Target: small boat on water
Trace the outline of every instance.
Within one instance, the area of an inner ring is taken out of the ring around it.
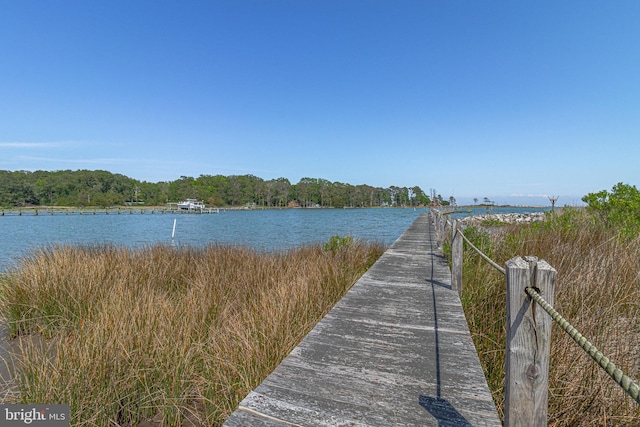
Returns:
[[[180,209],[191,210],[201,210],[205,209],[205,205],[204,202],[200,202],[195,199],[186,199],[185,201],[179,202],[177,203],[177,207]]]

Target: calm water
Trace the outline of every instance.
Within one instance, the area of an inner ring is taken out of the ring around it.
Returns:
[[[35,248],[57,243],[74,244],[110,243],[132,247],[139,247],[160,242],[170,244],[174,221],[176,225],[174,241],[176,245],[203,245],[211,243],[222,243],[248,246],[260,250],[278,250],[315,242],[325,242],[333,235],[350,235],[364,240],[379,241],[389,244],[396,240],[423,210],[405,209],[288,209],[284,210],[231,210],[214,214],[116,214],[79,215],[47,214],[0,217],[0,270],[4,270],[22,255]]]
[[[378,241],[388,244],[393,243],[425,209],[297,209],[275,210],[232,210],[215,214],[132,214],[62,215],[8,215],[0,217],[0,271],[5,270],[32,249],[56,243],[73,244],[91,244],[110,243],[132,247],[139,247],[160,242],[170,244],[173,225],[176,219],[175,241],[176,245],[203,245],[211,243],[224,243],[248,246],[260,250],[276,250],[285,249],[309,243],[325,242],[333,235],[350,235],[366,241]],[[531,212],[545,210],[547,208],[531,209],[519,208],[502,209],[496,208],[492,212]],[[474,209],[473,214],[484,214],[486,209]]]

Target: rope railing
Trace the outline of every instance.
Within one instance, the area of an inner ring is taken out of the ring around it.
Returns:
[[[494,261],[492,260],[472,243],[470,241],[460,230],[456,230],[457,233],[460,233],[460,235],[467,244],[477,253],[492,266],[503,274],[503,275],[506,274],[506,270]]]
[[[507,304],[519,303],[529,306],[527,301],[514,294],[522,294],[522,288],[525,294],[545,311],[588,355],[633,399],[640,405],[640,387],[630,377],[626,375],[585,337],[553,308],[554,307],[541,297],[536,280],[540,281],[547,288],[553,290],[555,282],[555,270],[544,261],[539,264],[536,257],[516,258],[509,261],[506,269],[502,267],[485,254],[472,243],[456,225],[451,224],[448,220],[444,224],[438,219],[443,231],[448,224],[452,230],[452,285],[456,274],[460,275],[457,291],[461,291],[462,248],[461,244],[457,244],[459,254],[454,253],[455,242],[458,236],[464,241],[479,255],[493,267],[505,275],[507,282]],[[525,332],[518,329],[521,320],[513,323],[509,316],[510,310],[520,316],[523,312],[516,306],[511,305],[507,311],[507,349],[506,353],[507,361],[505,396],[505,425],[519,425],[523,420],[522,416],[525,411],[515,409],[512,414],[508,402],[510,394],[508,376],[522,376],[516,372],[510,374],[511,365],[516,365],[523,362],[509,350],[510,340],[520,341]],[[535,347],[539,345],[540,333],[536,329],[548,329],[548,340],[550,336],[550,324],[548,328],[541,322],[539,326],[533,328],[534,336],[524,342],[534,341]],[[544,416],[546,420],[546,396],[543,409],[536,407],[537,403],[524,402],[532,414],[544,409]],[[539,363],[539,349],[533,351],[534,357],[533,366],[528,358],[525,366],[529,369]],[[546,421],[538,420],[529,419],[533,424],[546,425]],[[516,405],[522,404],[520,395],[516,398],[512,398]],[[528,387],[522,395],[531,397],[531,391]],[[534,324],[537,322],[534,311],[532,315]],[[548,372],[544,372],[546,388]],[[522,280],[531,281],[522,286]],[[548,347],[546,353],[548,371]],[[454,266],[461,271],[454,272]],[[532,355],[528,353],[524,359]],[[511,393],[517,395],[518,391]],[[528,370],[526,376],[530,375]],[[519,341],[521,346],[523,342]]]
[[[460,233],[460,235],[469,246],[480,256],[492,266],[503,274],[505,274],[505,269],[498,264],[492,260],[472,243],[460,230],[456,229],[453,233]],[[445,225],[447,225],[453,229],[453,224],[447,219]]]
[[[526,286],[525,291],[537,304],[541,306],[562,329],[587,353],[591,356],[594,361],[599,364],[622,389],[640,405],[640,388],[631,378],[626,375],[585,337],[553,308],[553,307],[544,300],[534,288]]]

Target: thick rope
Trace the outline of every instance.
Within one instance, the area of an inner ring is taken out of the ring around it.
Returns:
[[[459,230],[455,231],[460,234],[464,240],[466,242],[484,259],[492,266],[502,273],[502,274],[506,274],[506,270],[498,264],[492,260],[475,246],[471,243],[467,237]]]
[[[577,344],[591,356],[611,377],[615,382],[621,386],[624,391],[638,403],[640,404],[640,388],[631,378],[627,376],[619,369],[600,351],[581,334],[548,303],[542,298],[534,288],[526,287],[525,292],[545,310],[561,328],[571,336]]]

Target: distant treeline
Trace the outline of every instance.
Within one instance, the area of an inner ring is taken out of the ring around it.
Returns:
[[[174,181],[154,183],[136,180],[123,175],[101,170],[27,171],[0,171],[0,206],[9,207],[48,206],[92,206],[105,207],[131,204],[153,206],[162,205],[191,198],[204,201],[208,206],[241,206],[276,207],[298,206],[303,207],[340,207],[417,206],[430,204],[431,199],[419,186],[382,188],[365,185],[354,185],[317,178],[303,178],[295,185],[285,178],[267,180],[251,175],[201,175],[197,178],[184,176]],[[438,194],[436,200],[447,205]]]

